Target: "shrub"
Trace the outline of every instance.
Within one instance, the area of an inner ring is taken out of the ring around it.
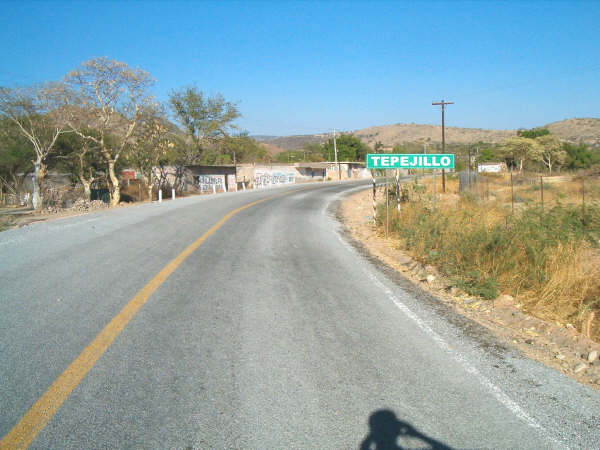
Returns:
[[[575,323],[582,320],[585,311],[600,310],[600,272],[596,264],[585,270],[584,252],[599,246],[600,230],[600,207],[591,205],[587,207],[584,215],[581,207],[573,205],[558,206],[542,211],[540,207],[526,206],[517,214],[508,217],[500,207],[479,204],[464,195],[455,208],[440,208],[435,212],[416,202],[406,204],[399,218],[394,207],[390,209],[390,231],[403,240],[405,247],[418,259],[425,263],[434,265],[463,289],[470,294],[492,299],[503,293],[517,294],[532,312],[543,312],[544,316]],[[385,227],[385,204],[378,208],[377,223]]]

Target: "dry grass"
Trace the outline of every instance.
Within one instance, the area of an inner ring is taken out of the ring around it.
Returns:
[[[505,195],[507,176],[498,176],[492,178],[478,190],[458,195],[458,180],[449,179],[446,183],[446,194],[441,194],[441,179],[437,179],[437,208],[433,212],[432,179],[408,183],[410,202],[404,204],[399,218],[394,207],[390,212],[390,228],[403,247],[424,263],[435,265],[459,286],[471,294],[491,299],[503,293],[515,296],[525,309],[537,316],[564,324],[571,323],[595,340],[600,341],[600,254],[598,248],[600,233],[600,208],[591,201],[600,199],[599,180],[586,180],[590,193],[584,215],[581,206],[581,180],[568,180],[554,184],[544,192],[544,210],[541,209],[541,194],[527,182],[521,182],[515,187],[516,207],[513,215],[510,200],[510,185],[507,199]],[[385,217],[384,206],[379,205],[378,223],[383,231]]]

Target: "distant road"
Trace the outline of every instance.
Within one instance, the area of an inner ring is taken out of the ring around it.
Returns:
[[[141,448],[330,449],[373,448],[375,444],[406,447],[463,448],[600,448],[600,394],[503,346],[480,326],[460,317],[359,253],[342,234],[334,215],[336,202],[347,192],[368,184],[364,182],[299,185],[278,189],[188,198],[160,204],[153,203],[38,224],[0,233],[0,430],[3,446],[31,443],[32,448]]]

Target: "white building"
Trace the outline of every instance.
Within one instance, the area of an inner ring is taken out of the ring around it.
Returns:
[[[506,163],[502,162],[488,162],[484,163],[478,163],[477,169],[479,173],[483,172],[494,173],[506,172],[508,169]]]

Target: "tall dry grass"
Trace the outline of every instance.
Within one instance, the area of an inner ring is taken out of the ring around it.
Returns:
[[[513,295],[532,314],[564,324],[572,323],[595,340],[600,341],[600,233],[600,209],[591,200],[584,211],[576,201],[563,201],[581,194],[571,183],[564,186],[562,202],[546,202],[543,210],[538,202],[523,202],[514,215],[509,203],[500,196],[457,195],[458,183],[450,179],[446,183],[447,195],[438,194],[435,212],[433,208],[431,180],[419,180],[406,185],[411,201],[402,204],[401,216],[394,207],[389,210],[391,234],[417,259],[436,266],[458,286],[470,294],[492,299],[503,293]],[[385,205],[381,202],[378,207],[377,223],[383,233],[385,225]],[[525,195],[532,192],[531,185],[519,186],[519,192]],[[392,188],[390,205],[395,205],[395,194]],[[441,183],[435,189],[441,193]]]

